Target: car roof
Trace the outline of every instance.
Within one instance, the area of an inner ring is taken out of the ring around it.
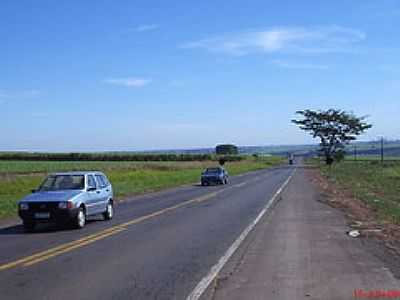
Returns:
[[[105,174],[99,171],[71,171],[69,172],[58,172],[52,173],[49,175],[103,175]]]

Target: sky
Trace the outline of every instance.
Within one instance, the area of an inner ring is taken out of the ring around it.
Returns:
[[[400,0],[355,0],[315,1],[282,0],[238,1],[234,0],[202,1],[155,1],[109,0],[87,1],[1,0],[0,6],[0,151],[20,150],[39,151],[115,151],[214,147],[218,143],[233,143],[239,145],[272,145],[313,143],[311,137],[291,123],[297,110],[339,108],[367,117],[373,127],[360,140],[378,139],[381,135],[391,139],[400,139],[399,117],[400,113]]]

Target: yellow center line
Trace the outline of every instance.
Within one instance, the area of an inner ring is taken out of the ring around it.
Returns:
[[[115,229],[116,228],[112,227],[110,228],[102,231],[95,234],[92,234],[77,240],[63,244],[35,254],[26,257],[12,262],[1,265],[0,266],[0,271],[14,267],[25,263],[33,259],[35,259],[39,257],[44,256],[55,251],[58,251],[65,248],[72,246],[72,245],[86,241],[108,232],[115,230]]]
[[[225,190],[220,190],[220,191],[207,194],[161,210],[129,221],[109,228],[96,233],[49,249],[23,258],[15,261],[0,265],[0,271],[1,271],[19,266],[27,267],[49,259],[50,258],[54,257],[73,250],[87,245],[110,236],[121,232],[127,229],[126,227],[133,225],[158,216],[185,206],[206,201],[216,196]]]
[[[241,187],[247,184],[247,182],[241,182],[243,183],[235,184],[234,187]]]
[[[57,256],[70,251],[84,246],[105,238],[112,235],[116,234],[122,231],[126,230],[126,228],[118,228],[113,231],[108,232],[101,235],[99,235],[94,238],[78,243],[66,248],[56,251],[52,252],[49,254],[29,261],[23,264],[24,268],[40,262],[46,260],[55,256]]]

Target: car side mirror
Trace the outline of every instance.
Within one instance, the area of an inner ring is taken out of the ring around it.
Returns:
[[[90,186],[87,188],[87,191],[95,191],[96,189],[96,187]]]

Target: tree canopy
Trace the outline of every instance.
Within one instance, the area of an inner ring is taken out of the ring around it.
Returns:
[[[234,145],[230,144],[222,144],[216,146],[216,154],[219,155],[234,155],[238,154],[238,147]]]
[[[299,128],[310,133],[315,138],[320,138],[320,151],[324,156],[327,164],[332,164],[334,160],[343,157],[345,145],[351,141],[356,140],[357,136],[361,134],[373,126],[365,122],[366,116],[358,117],[351,113],[341,110],[333,109],[329,109],[325,111],[320,110],[318,111],[306,109],[308,110],[297,111],[296,114],[300,115],[302,118],[298,120],[292,120],[293,123],[299,126]]]

